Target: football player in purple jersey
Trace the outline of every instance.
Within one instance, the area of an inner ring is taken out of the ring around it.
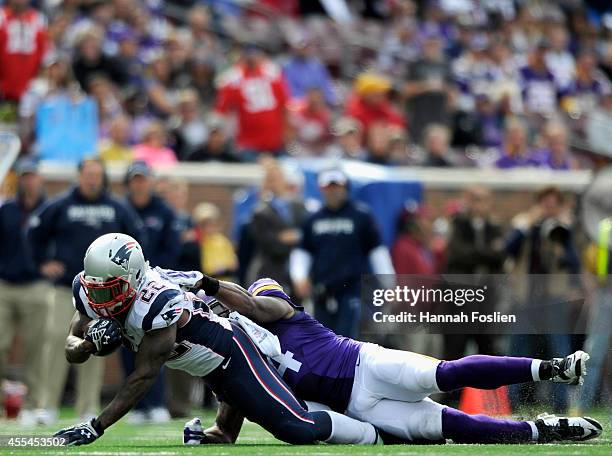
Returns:
[[[388,349],[374,344],[361,342],[335,334],[294,303],[277,282],[271,279],[259,279],[246,290],[238,285],[205,276],[199,285],[206,294],[205,301],[215,313],[231,310],[253,320],[278,338],[282,354],[270,358],[271,362],[285,381],[300,399],[307,401],[310,410],[327,408],[367,422],[403,441],[439,441],[449,439],[457,443],[513,443],[567,441],[583,441],[601,435],[602,427],[596,420],[586,417],[559,417],[544,414],[532,421],[505,420],[484,415],[470,415],[431,400],[428,396],[433,393],[449,391],[465,387],[492,389],[505,385],[527,382],[546,381],[576,385],[582,383],[589,354],[579,351],[563,358],[549,360],[475,355],[451,361],[444,361],[411,352]],[[241,412],[221,402],[215,425],[204,431],[198,418],[186,423],[185,431],[202,434],[202,443],[214,443],[210,436],[224,436],[223,441],[235,441],[239,433],[228,432],[228,423],[242,420]]]

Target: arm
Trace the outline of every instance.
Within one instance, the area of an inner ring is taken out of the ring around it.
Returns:
[[[128,376],[123,386],[112,401],[102,412],[95,421],[95,427],[105,430],[117,421],[136,405],[145,394],[156,379],[163,365],[168,358],[174,346],[176,338],[176,324],[166,328],[152,331],[145,334],[135,358],[135,371]]]
[[[91,319],[78,311],[76,311],[71,321],[69,334],[66,340],[65,353],[66,358],[69,363],[77,364],[84,363],[96,350],[95,345],[91,342],[84,339],[85,329]]]
[[[213,296],[230,309],[239,313],[258,322],[271,322],[291,317],[294,313],[292,306],[284,299],[272,296],[253,296],[246,290],[239,285],[231,282],[221,281],[205,276],[202,280],[203,285],[202,288],[208,296]],[[218,290],[215,291],[216,286],[215,282],[218,283]]]
[[[244,416],[239,410],[232,407],[224,402],[220,402],[218,408],[216,420],[214,425],[204,431],[206,443],[215,444],[231,444],[235,443],[240,432],[244,420]]]

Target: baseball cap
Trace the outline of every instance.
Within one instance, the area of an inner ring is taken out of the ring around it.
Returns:
[[[318,177],[318,185],[323,188],[332,184],[343,185],[347,185],[348,181],[347,175],[341,170],[336,168],[337,169],[329,169],[321,172]]]
[[[131,163],[128,168],[126,174],[125,181],[127,182],[134,177],[139,175],[141,176],[148,177],[152,176],[152,170],[150,166],[145,162],[141,160],[138,160]]]
[[[17,175],[21,176],[28,173],[38,174],[38,166],[37,162],[33,159],[28,157],[23,158],[19,159],[16,163],[14,168]]]

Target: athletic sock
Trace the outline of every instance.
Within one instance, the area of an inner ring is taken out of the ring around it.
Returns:
[[[324,413],[328,414],[331,420],[331,432],[329,437],[323,441],[334,444],[356,444],[365,445],[378,443],[378,435],[373,425],[369,423],[359,421],[344,415],[331,411],[312,412],[314,413]]]
[[[447,439],[451,439],[456,443],[523,443],[537,440],[537,428],[534,432],[535,425],[531,422],[507,420],[494,418],[484,415],[469,415],[456,409],[448,407],[442,411],[442,427],[443,437]]]
[[[538,380],[550,380],[553,376],[553,365],[551,361],[547,361],[537,360],[539,361],[538,370],[537,369],[538,375]]]
[[[440,391],[450,391],[465,387],[472,387],[482,389],[494,389],[500,386],[535,381],[532,371],[532,358],[503,357],[480,355],[473,355],[456,360],[439,362],[436,373],[436,381]]]

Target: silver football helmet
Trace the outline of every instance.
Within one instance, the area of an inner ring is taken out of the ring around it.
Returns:
[[[84,258],[84,270],[80,279],[85,291],[92,310],[102,317],[114,317],[128,310],[134,301],[137,291],[144,280],[148,266],[139,243],[133,237],[120,233],[111,233],[98,237],[89,247]]]

